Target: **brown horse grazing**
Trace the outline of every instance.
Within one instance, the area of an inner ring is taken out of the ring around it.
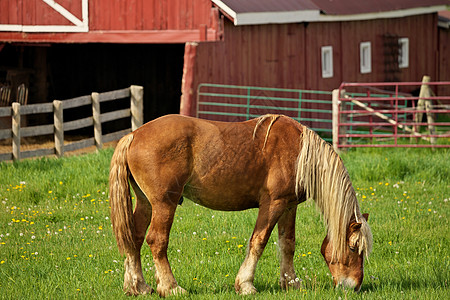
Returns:
[[[274,226],[278,224],[280,254],[280,286],[287,287],[289,282],[295,287],[300,287],[293,267],[296,209],[298,204],[310,198],[314,199],[328,228],[328,233],[322,245],[322,253],[336,284],[351,287],[358,291],[362,283],[364,255],[368,255],[372,245],[372,235],[365,216],[361,215],[355,193],[348,174],[341,160],[332,147],[311,130],[288,117],[277,115],[268,115],[244,122],[236,123],[216,122],[175,115],[170,115],[151,121],[120,140],[112,158],[110,174],[110,189],[111,219],[119,250],[126,254],[125,265],[124,289],[127,293],[135,295],[153,292],[151,288],[145,283],[141,266],[140,250],[145,238],[150,247],[154,261],[158,295],[165,296],[186,292],[178,284],[173,275],[167,256],[169,234],[178,202],[182,196],[211,209],[231,211],[259,208],[256,225],[248,245],[247,253],[235,280],[235,290],[241,294],[256,293],[253,283],[256,266]],[[136,193],[136,205],[133,212],[129,182]]]

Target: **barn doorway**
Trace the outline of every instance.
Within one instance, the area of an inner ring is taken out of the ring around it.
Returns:
[[[0,82],[13,85],[18,85],[17,80],[25,78],[25,83],[28,88],[28,104],[34,103],[49,102],[55,99],[66,99],[89,94],[93,92],[103,92],[127,87],[133,84],[144,86],[144,121],[146,122],[159,116],[170,113],[178,113],[180,106],[181,86],[184,52],[184,44],[35,44],[3,44],[0,53]]]

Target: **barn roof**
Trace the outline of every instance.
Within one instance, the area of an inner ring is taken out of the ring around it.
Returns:
[[[212,0],[213,3],[233,21],[235,25],[244,25],[278,23],[293,23],[323,21],[345,21],[401,17],[420,14],[433,13],[446,9],[450,2],[450,0],[363,0],[278,0]]]

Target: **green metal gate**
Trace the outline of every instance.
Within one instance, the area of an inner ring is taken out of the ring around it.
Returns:
[[[197,91],[197,117],[206,119],[224,121],[242,121],[257,117],[266,114],[284,114],[298,121],[319,133],[326,141],[332,141],[332,92],[324,91],[270,88],[262,87],[242,86],[215,84],[199,84]]]

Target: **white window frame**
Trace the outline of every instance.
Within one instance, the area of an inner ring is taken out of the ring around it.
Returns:
[[[409,66],[409,38],[399,38],[398,41],[399,46],[398,63],[399,68],[408,68]]]
[[[321,58],[322,74],[322,78],[332,78],[333,76],[333,50],[332,46],[324,46],[322,47],[321,48]]]
[[[371,73],[372,71],[371,67],[372,63],[371,52],[371,42],[361,42],[360,45],[360,72],[363,74]]]

